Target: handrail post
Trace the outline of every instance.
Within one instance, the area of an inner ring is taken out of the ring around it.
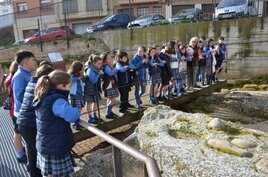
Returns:
[[[146,165],[144,163],[143,167],[144,171],[144,177],[148,177],[148,174]]]
[[[121,150],[114,146],[112,146],[113,157],[113,161],[114,175],[116,177],[123,177],[122,166],[122,161]]]

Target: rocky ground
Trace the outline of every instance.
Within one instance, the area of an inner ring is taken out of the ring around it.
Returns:
[[[234,122],[238,122],[244,124],[254,124],[259,122],[268,121],[268,92],[260,91],[234,91],[224,90],[219,93],[215,93],[209,96],[205,96],[201,97],[194,102],[182,108],[183,109],[188,112],[198,113],[203,113],[207,114],[212,117],[219,118],[230,121]]]
[[[164,177],[197,176],[204,176],[208,177],[212,176],[257,177],[268,176],[268,135],[262,132],[268,132],[268,92],[260,90],[268,88],[264,85],[257,85],[251,84],[243,87],[243,89],[224,89],[219,93],[214,93],[213,95],[201,97],[191,104],[179,106],[185,112],[177,111],[164,106],[159,106],[155,108],[149,108],[146,112],[137,129],[137,137],[134,141],[135,147],[145,152],[154,157],[157,161]],[[91,153],[85,154],[83,158],[89,163],[72,175],[73,177],[100,176],[113,176],[113,162],[111,146],[107,148],[98,150],[91,149]],[[131,177],[143,177],[143,164],[123,153],[123,162],[124,176]],[[108,144],[102,144],[98,147],[107,147]],[[129,134],[133,131],[133,127],[126,133]]]
[[[268,175],[268,134],[259,131],[240,127],[233,123],[216,118],[209,117],[208,115],[198,113],[192,114],[179,111],[173,110],[165,106],[160,106],[147,109],[136,131],[137,135],[136,143],[136,147],[152,156],[156,159],[161,171],[163,177],[188,176],[193,176],[220,177],[224,176],[241,177],[263,177]],[[103,176],[113,176],[111,148],[109,148],[92,153],[87,160],[94,169],[89,168],[80,171],[75,175],[82,176],[97,176],[95,170]],[[128,169],[124,172],[125,176],[133,176],[137,177],[142,176],[142,171],[141,164],[129,157],[123,154],[123,165]]]

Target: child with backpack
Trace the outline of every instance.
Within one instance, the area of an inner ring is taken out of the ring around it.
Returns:
[[[36,140],[37,158],[37,166],[41,171],[42,176],[67,176],[74,171],[74,167],[75,165],[74,160],[70,153],[71,150],[75,143],[73,139],[73,135],[70,126],[70,122],[76,122],[80,116],[80,112],[78,108],[74,108],[68,103],[68,99],[69,91],[71,83],[71,78],[69,74],[63,71],[59,70],[55,70],[48,75],[42,77],[38,80],[35,91],[35,97],[33,105],[35,109],[36,116],[37,134]]]
[[[100,99],[101,99],[100,93],[102,92],[101,89],[101,78],[104,74],[102,68],[103,63],[102,62],[102,58],[96,55],[91,55],[87,64],[86,63],[85,71],[84,76],[85,74],[84,80],[83,78],[85,84],[84,91],[84,97],[85,99],[87,112],[89,113],[88,121],[89,123],[98,124],[100,121],[100,117],[97,116],[97,111]]]
[[[100,57],[102,58],[103,64],[103,69],[104,73],[103,78],[102,88],[104,92],[104,96],[107,98],[106,107],[106,118],[109,119],[115,119],[117,115],[112,111],[113,107],[114,104],[115,106],[116,100],[116,99],[119,95],[118,84],[117,75],[118,69],[113,66],[111,57],[109,53],[102,53]]]

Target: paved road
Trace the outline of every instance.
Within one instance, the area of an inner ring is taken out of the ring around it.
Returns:
[[[11,120],[8,114],[8,111],[4,110],[2,109],[4,108],[0,108],[0,177],[28,177],[28,175],[26,169],[26,165],[20,164],[17,163],[16,155],[15,152],[13,144],[13,125]]]

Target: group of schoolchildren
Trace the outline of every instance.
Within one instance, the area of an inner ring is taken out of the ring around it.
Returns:
[[[10,115],[15,126],[14,144],[18,161],[23,163],[28,162],[28,171],[31,177],[48,176],[66,176],[73,172],[75,164],[70,152],[74,144],[70,123],[73,123],[75,128],[79,128],[77,123],[80,117],[82,108],[86,105],[86,110],[89,114],[88,121],[91,123],[97,124],[101,121],[97,111],[102,92],[107,99],[106,106],[106,119],[114,119],[118,116],[112,111],[113,107],[116,103],[116,98],[120,96],[119,116],[123,116],[129,108],[134,106],[129,103],[129,93],[132,86],[135,89],[134,94],[137,108],[141,108],[144,104],[141,98],[146,92],[148,84],[148,90],[149,100],[151,104],[156,105],[161,101],[165,101],[169,96],[173,97],[180,96],[186,91],[193,90],[193,87],[198,87],[197,82],[199,79],[202,85],[209,84],[213,82],[217,82],[217,75],[221,69],[221,64],[224,59],[227,52],[223,37],[219,37],[219,42],[215,47],[213,39],[209,39],[206,46],[205,37],[198,38],[196,37],[190,40],[189,46],[182,45],[181,41],[170,41],[166,44],[162,46],[155,45],[147,49],[143,46],[139,47],[131,62],[126,52],[119,50],[113,59],[111,53],[103,53],[100,55],[90,55],[88,62],[85,65],[78,61],[73,62],[68,72],[54,69],[52,65],[46,61],[41,62],[38,68],[33,52],[22,50],[17,53],[15,59],[10,68],[10,74],[6,81],[11,99],[11,106]],[[21,136],[25,140],[27,152],[21,142]],[[31,75],[35,72],[34,76]]]

